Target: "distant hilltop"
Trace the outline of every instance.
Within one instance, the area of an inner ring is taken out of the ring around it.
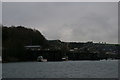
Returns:
[[[2,58],[4,62],[15,61],[26,61],[35,60],[38,55],[43,55],[39,53],[45,52],[43,53],[45,53],[43,57],[45,57],[49,59],[50,60],[60,60],[62,57],[67,56],[69,57],[69,59],[77,60],[84,59],[92,59],[93,53],[94,55],[94,59],[96,56],[98,57],[102,55],[99,53],[103,53],[102,58],[105,58],[107,54],[108,55],[110,55],[106,57],[113,58],[119,58],[120,46],[119,44],[114,44],[100,43],[93,43],[92,41],[86,42],[64,42],[60,40],[47,40],[38,30],[34,29],[26,28],[22,26],[13,26],[9,27],[5,26],[2,26],[2,51]],[[30,46],[28,47],[32,49],[33,45],[35,49],[36,46],[34,45],[40,46],[40,48],[38,52],[36,49],[36,51],[26,50],[26,47]],[[27,57],[31,55],[26,54],[29,53],[33,54],[33,52],[37,55],[32,55],[31,56],[32,57]],[[59,57],[60,58],[55,57],[55,55],[58,55]],[[59,54],[52,54],[55,52]],[[54,52],[53,53],[49,53],[52,52]],[[38,53],[40,54],[37,54]]]

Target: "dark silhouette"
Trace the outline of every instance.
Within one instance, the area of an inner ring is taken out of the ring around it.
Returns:
[[[42,45],[40,46],[45,47],[47,45],[47,41],[43,35],[37,30],[33,29],[35,30],[27,28],[26,28],[22,26],[16,26],[18,27],[12,26],[10,27],[2,26],[2,40],[3,46],[2,44],[3,52],[2,57],[3,61],[12,61],[27,60],[27,58],[28,54],[25,54],[24,46],[29,45]]]
[[[118,44],[114,44],[98,43],[88,42],[84,43],[80,42],[76,43],[77,42],[63,42],[59,40],[47,40],[38,30],[22,27],[24,26],[12,26],[10,27],[2,26],[2,60],[3,62],[20,61],[36,61],[38,57],[38,56],[42,56],[49,61],[62,61],[62,59],[68,58],[65,60],[92,60],[109,59],[119,59],[120,54],[118,54],[120,51],[120,45]]]

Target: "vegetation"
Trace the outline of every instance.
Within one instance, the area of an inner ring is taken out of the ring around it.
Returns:
[[[59,40],[46,40],[46,39],[38,30],[22,27],[24,26],[12,26],[10,27],[2,26],[2,50],[2,60],[3,62],[20,61],[29,61],[36,60],[38,56],[43,56],[43,58],[47,58],[49,62],[50,61],[61,61],[63,57],[68,57],[69,60],[96,60],[112,58],[113,59],[118,59],[120,58],[120,54],[117,53],[120,53],[120,45],[118,44],[114,44],[98,43],[88,42],[84,43],[78,42],[80,43],[72,42],[62,42]],[[25,46],[29,46],[30,45],[38,45],[40,46],[40,50],[32,50],[32,48],[30,49],[26,49]]]
[[[2,29],[2,40],[3,46],[2,44],[3,49],[3,53],[2,58],[3,56],[3,61],[16,61],[27,60],[26,56],[28,55],[26,54],[25,53],[24,46],[29,45],[40,45],[44,48],[47,44],[47,40],[45,38],[39,31],[34,29],[35,30],[27,28],[26,28],[22,26],[20,26],[14,27],[16,26],[9,27],[3,26]]]

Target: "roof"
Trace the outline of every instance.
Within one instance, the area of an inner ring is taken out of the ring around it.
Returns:
[[[29,46],[24,46],[24,47],[29,48],[33,47],[32,48],[42,47],[39,45],[27,45]]]

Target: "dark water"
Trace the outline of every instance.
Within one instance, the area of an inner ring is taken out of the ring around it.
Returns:
[[[104,60],[100,61],[72,61],[56,62],[28,62],[12,63],[4,63],[3,66],[3,78],[117,78],[118,76],[118,61],[116,60]]]

